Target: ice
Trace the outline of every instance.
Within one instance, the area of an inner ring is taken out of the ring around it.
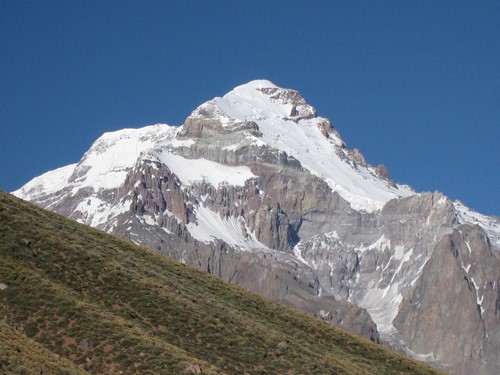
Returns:
[[[466,245],[468,249],[469,255],[470,255],[472,251],[470,246],[469,241],[465,241]]]
[[[378,331],[385,335],[390,335],[394,330],[392,323],[399,310],[399,306],[402,300],[402,291],[409,285],[414,285],[409,280],[414,275],[408,274],[403,274],[401,270],[404,264],[410,260],[414,249],[410,249],[405,252],[403,246],[396,246],[395,251],[382,272],[381,278],[378,282],[370,281],[366,289],[359,292],[355,295],[351,301],[366,309],[377,326]],[[380,288],[379,286],[383,280],[384,272],[392,262],[395,268],[385,275],[392,275],[391,279],[386,287]],[[383,235],[380,239],[370,246],[371,250],[375,251],[385,248],[388,242]],[[420,273],[423,267],[416,272]],[[398,281],[395,281],[397,277]]]

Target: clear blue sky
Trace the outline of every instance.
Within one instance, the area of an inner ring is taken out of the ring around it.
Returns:
[[[12,191],[43,172],[78,161],[94,140],[106,131],[157,123],[180,124],[197,105],[250,80],[266,78],[283,87],[295,88],[325,117],[330,118],[350,148],[358,147],[372,165],[384,163],[396,182],[409,184],[419,191],[441,191],[483,213],[500,216],[500,1],[211,1],[54,1],[0,0],[0,190]]]

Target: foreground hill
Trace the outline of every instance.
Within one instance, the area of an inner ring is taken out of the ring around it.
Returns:
[[[0,191],[0,327],[0,373],[47,373],[142,374],[223,373],[232,374],[257,373],[414,374],[433,374],[438,372],[423,364],[299,312],[135,245],[41,209]]]

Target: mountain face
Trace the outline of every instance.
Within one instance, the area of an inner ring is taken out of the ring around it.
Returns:
[[[390,349],[349,333],[289,307],[283,305],[127,241],[75,222],[0,191],[0,375],[82,375],[89,374],[108,375],[277,374],[438,375],[444,373]]]
[[[418,193],[389,179],[387,169],[382,165],[374,167],[367,163],[359,150],[349,150],[328,119],[320,117],[297,91],[278,87],[268,81],[260,80],[243,85],[196,108],[181,127],[158,125],[107,133],[100,137],[77,163],[47,173],[32,180],[13,194],[75,220],[123,237],[252,290],[313,314],[376,341],[380,339],[418,358],[440,365],[457,374],[494,374],[500,364],[500,219],[477,213],[439,193]]]

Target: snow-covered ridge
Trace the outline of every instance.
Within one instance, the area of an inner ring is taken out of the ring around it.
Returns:
[[[223,125],[241,121],[253,121],[257,123],[262,134],[261,139],[253,136],[251,142],[260,146],[268,146],[284,152],[300,161],[301,165],[328,183],[331,189],[337,192],[357,210],[372,211],[380,209],[389,200],[414,194],[411,188],[399,185],[393,186],[386,180],[377,176],[372,168],[353,163],[337,154],[344,142],[335,132],[326,137],[321,129],[328,120],[316,116],[315,111],[295,90],[283,89],[266,80],[256,80],[237,87],[222,97],[217,97],[197,108],[211,108],[210,114],[217,117]],[[241,185],[245,180],[254,176],[243,165],[238,171],[206,165],[207,160],[192,165],[194,161],[180,161],[180,156],[166,152],[184,146],[188,147],[196,142],[191,139],[178,140],[177,134],[183,128],[160,124],[134,129],[126,129],[105,133],[97,139],[79,162],[46,173],[34,179],[13,193],[23,198],[32,200],[53,194],[68,186],[73,187],[73,195],[81,188],[89,187],[96,191],[103,189],[115,189],[122,185],[128,172],[142,156],[149,155],[156,150],[162,150],[165,160],[157,160],[171,166],[175,173],[184,176],[191,182],[205,180],[217,185],[226,180],[229,184]],[[499,232],[500,224],[483,215],[479,215],[459,204],[455,204],[462,222],[479,223],[490,235],[496,245],[500,246]],[[230,151],[237,149],[239,145],[224,147]],[[203,111],[191,114],[203,117]],[[186,163],[192,163],[185,169]]]
[[[13,192],[14,195],[30,200],[35,200],[40,197],[54,194],[63,189],[72,186],[74,195],[79,189],[90,187],[97,191],[101,189],[111,189],[119,187],[124,182],[127,171],[133,167],[141,153],[156,144],[173,140],[179,128],[158,124],[137,129],[126,129],[105,133],[95,141],[79,162],[43,174],[33,179],[19,189]]]
[[[343,144],[343,140],[333,132],[327,138],[321,128],[329,121],[317,116],[314,108],[307,104],[297,91],[279,88],[270,81],[257,80],[237,87],[223,97],[218,97],[200,106],[191,115],[197,117],[208,116],[219,120],[223,126],[243,121],[253,121],[257,123],[263,136],[258,139],[259,146],[265,145],[284,152],[300,161],[303,167],[324,180],[357,210],[371,211],[378,210],[389,200],[414,194],[410,188],[402,186],[393,186],[375,174],[373,168],[356,165],[340,156],[337,151]],[[73,195],[84,187],[91,188],[95,191],[115,189],[122,185],[128,172],[142,156],[158,149],[165,151],[172,150],[178,147],[192,145],[195,140],[179,140],[176,135],[182,128],[158,124],[137,129],[127,129],[103,134],[76,165],[66,167],[43,175],[31,181],[15,193],[26,199],[33,199],[37,196],[52,194],[69,185],[73,187]],[[199,168],[190,168],[190,181],[209,179],[215,169],[209,168],[203,171]],[[226,176],[228,182],[238,185],[252,176],[246,171],[240,170],[236,175]],[[177,160],[161,160],[181,174],[185,176],[184,168],[175,168],[182,163]],[[213,182],[218,184],[223,181],[217,178]],[[204,175],[194,176],[195,170]]]
[[[380,209],[388,201],[394,198],[410,196],[415,192],[406,186],[391,186],[387,181],[376,176],[373,170],[359,165],[355,167],[344,160],[334,151],[344,143],[339,137],[332,135],[326,138],[320,129],[327,120],[320,117],[316,117],[314,108],[308,105],[296,91],[279,88],[271,82],[264,80],[257,80],[236,88],[221,98],[216,98],[211,102],[218,107],[216,113],[221,113],[221,122],[229,123],[231,119],[239,121],[255,121],[263,135],[262,140],[268,145],[276,149],[284,151],[298,160],[301,164],[315,175],[325,180],[333,190],[337,192],[357,210],[364,210],[369,212]]]
[[[179,128],[161,124],[149,126],[138,129],[127,129],[103,134],[92,146],[75,168],[75,178],[76,188],[87,187],[92,187],[96,192],[100,189],[112,189],[117,188],[122,185],[128,172],[135,164],[140,157],[142,153],[156,147],[172,145]]]
[[[500,251],[500,218],[496,217],[487,216],[479,213],[465,206],[462,202],[458,201],[454,201],[453,204],[456,210],[459,221],[461,224],[465,223],[474,225],[478,225],[485,231],[489,238],[491,243],[496,250]]]
[[[69,179],[73,173],[77,164],[75,163],[45,173],[39,176],[34,178],[20,188],[12,193],[14,195],[24,199],[35,200],[46,195],[55,193],[67,185]]]
[[[73,210],[77,220],[98,228],[129,209],[131,200],[116,205],[103,197],[102,192],[115,190],[124,185],[128,173],[142,160],[159,162],[167,166],[180,180],[183,185],[187,186],[204,180],[216,187],[222,184],[243,186],[248,179],[256,177],[247,166],[228,166],[202,158],[196,159],[188,159],[174,153],[180,147],[190,147],[195,141],[190,139],[181,140],[176,137],[181,128],[162,124],[158,124],[136,129],[126,129],[105,133],[95,141],[79,162],[46,173],[35,178],[13,193],[21,198],[41,203],[49,202],[49,207],[58,202],[58,197],[71,196],[78,196],[80,201]]]

